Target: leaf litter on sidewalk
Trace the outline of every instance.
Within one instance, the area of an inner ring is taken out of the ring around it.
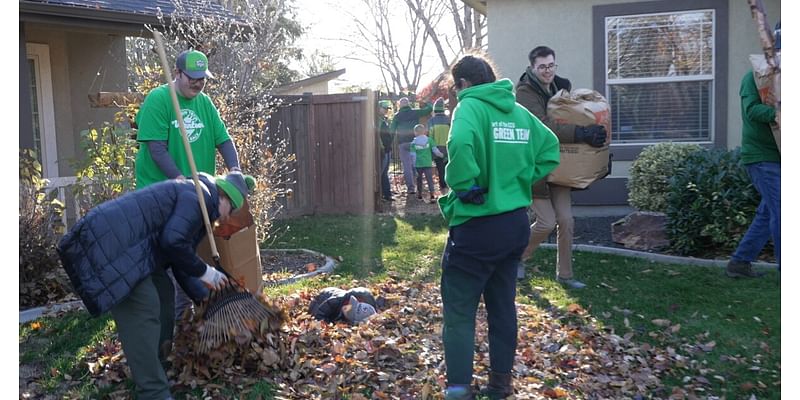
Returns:
[[[441,301],[438,284],[411,282],[391,278],[371,288],[379,296],[380,312],[358,326],[325,323],[314,319],[306,310],[315,293],[306,290],[271,300],[287,312],[288,320],[280,329],[263,330],[254,336],[243,336],[206,354],[196,354],[197,326],[185,322],[179,327],[170,361],[169,377],[175,384],[173,390],[190,398],[229,398],[232,392],[244,399],[258,383],[269,382],[275,388],[278,399],[441,399],[446,380],[441,333],[442,326]],[[652,321],[657,329],[647,334],[662,344],[658,346],[636,340],[634,330],[621,335],[601,327],[583,307],[575,303],[562,310],[555,308],[544,310],[531,305],[518,304],[518,347],[513,373],[517,399],[630,398],[690,399],[710,396],[710,380],[725,380],[722,376],[693,359],[693,354],[714,351],[714,343],[701,335],[693,338],[675,337],[680,328],[666,320]],[[92,385],[99,388],[117,386],[130,374],[115,337],[92,346],[86,357],[86,373]],[[485,384],[489,366],[486,312],[481,304],[476,323],[475,384]],[[682,387],[666,387],[662,379],[670,373],[683,377]],[[132,395],[125,390],[110,393],[110,398],[126,398]],[[766,383],[746,383],[742,385],[766,387]],[[365,286],[365,282],[353,281],[352,286]],[[194,396],[197,387],[203,394]]]

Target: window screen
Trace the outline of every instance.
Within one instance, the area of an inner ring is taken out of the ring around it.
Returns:
[[[664,141],[711,142],[713,121],[712,117],[714,76],[714,10],[698,10],[696,11],[606,17],[606,77],[608,98],[611,105],[613,140],[617,143],[650,143]]]

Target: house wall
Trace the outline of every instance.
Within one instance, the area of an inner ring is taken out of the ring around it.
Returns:
[[[73,170],[69,164],[80,152],[79,133],[91,126],[100,127],[103,121],[112,121],[116,109],[96,109],[89,106],[87,94],[102,91],[127,91],[127,72],[125,58],[125,42],[124,37],[101,32],[71,31],[60,27],[41,24],[26,23],[25,34],[26,42],[45,44],[49,46],[52,78],[56,133],[59,163],[59,175],[64,176],[73,176]]]
[[[571,80],[573,88],[593,88],[593,32],[592,6],[636,2],[629,0],[604,0],[600,1],[586,0],[490,0],[488,4],[489,53],[495,61],[502,76],[517,81],[528,64],[527,56],[530,50],[539,45],[546,45],[554,49],[559,66],[558,74]],[[741,124],[738,91],[741,78],[750,67],[748,55],[761,52],[758,33],[747,2],[740,0],[718,0],[728,5],[728,30],[725,34],[728,42],[728,73],[724,82],[717,82],[727,85],[728,96],[725,100],[727,112],[727,148],[733,148],[741,143]],[[772,25],[780,19],[780,0],[764,0],[768,20]],[[615,161],[612,176],[627,176],[631,161]],[[605,88],[594,88],[603,93]]]

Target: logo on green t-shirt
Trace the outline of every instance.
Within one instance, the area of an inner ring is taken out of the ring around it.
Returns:
[[[204,127],[203,123],[194,111],[190,109],[181,109],[184,124],[189,142],[191,143],[196,141],[200,136]],[[176,129],[180,127],[177,120],[173,120],[172,124]]]

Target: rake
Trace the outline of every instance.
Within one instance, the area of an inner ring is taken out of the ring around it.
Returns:
[[[199,352],[205,353],[224,343],[243,337],[248,338],[257,332],[277,331],[285,318],[285,313],[279,308],[265,304],[249,291],[220,265],[220,260],[193,156],[192,150],[188,139],[170,70],[164,49],[161,32],[154,31],[153,33],[163,70],[167,81],[176,117],[194,182],[215,266],[228,278],[229,284],[217,290],[212,289],[208,299],[204,302],[205,308],[199,336]]]

